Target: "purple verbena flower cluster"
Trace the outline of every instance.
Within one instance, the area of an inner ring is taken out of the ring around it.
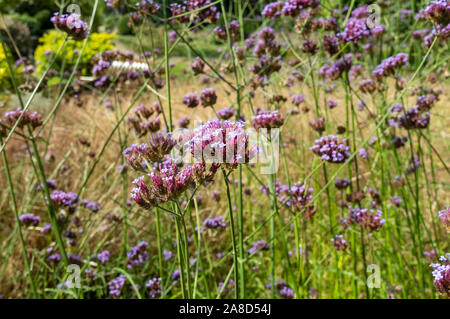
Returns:
[[[432,263],[431,266],[434,269],[432,273],[434,278],[434,284],[438,292],[442,294],[447,297],[450,297],[450,254],[446,254],[446,256],[440,256],[440,263]]]
[[[18,121],[19,117],[23,114],[22,118],[21,118],[19,123],[16,125],[20,128],[22,128],[27,125],[30,125],[33,129],[38,127],[42,125],[43,122],[41,114],[40,116],[37,112],[30,113],[27,109],[24,113],[19,107],[15,110],[9,111],[4,114],[6,124],[12,127]]]
[[[344,139],[341,140],[338,136],[331,135],[327,135],[329,136],[324,136],[319,139],[315,140],[315,144],[310,148],[313,152],[315,154],[319,156],[324,160],[331,163],[344,163],[351,155],[350,151],[350,147],[346,144],[348,140]]]
[[[162,293],[161,280],[162,282],[161,278],[152,278],[154,279],[150,279],[146,285],[147,288],[150,296],[153,298],[155,298],[161,295]]]
[[[146,241],[142,241],[135,246],[130,250],[127,253],[127,267],[130,269],[137,266],[144,264],[148,259],[148,254],[147,247],[148,249],[148,244]]]
[[[445,227],[450,231],[450,205],[446,205],[446,208],[440,211],[439,211],[438,215]]]
[[[331,241],[333,244],[334,248],[338,251],[345,251],[348,247],[349,246],[345,239],[344,240],[343,235],[336,235],[335,238],[332,238]]]
[[[205,219],[203,223],[204,224],[206,228],[213,229],[215,229],[219,227],[224,228],[226,227],[226,222],[224,221],[222,216],[216,216],[218,217],[213,217]]]
[[[26,213],[28,214],[23,214],[19,216],[19,220],[22,225],[27,226],[37,226],[40,222],[40,217],[35,215],[31,213]]]
[[[253,243],[251,248],[249,249],[248,254],[251,255],[255,253],[260,250],[268,250],[269,248],[269,244],[264,240],[260,240],[258,241]]]
[[[55,27],[67,33],[71,36],[76,40],[81,40],[85,39],[88,35],[89,31],[87,23],[82,20],[80,15],[75,13],[69,14],[71,15],[65,14],[60,15],[58,12],[55,12],[51,20]]]
[[[283,117],[278,110],[271,111],[259,109],[252,118],[251,125],[257,130],[263,128],[267,129],[278,128],[283,125],[284,121]]]
[[[115,299],[120,297],[121,293],[121,290],[124,285],[126,281],[126,276],[124,275],[120,275],[112,280],[108,283],[108,287],[110,295]]]
[[[373,78],[379,81],[384,77],[386,77],[390,75],[394,75],[397,69],[408,64],[408,54],[404,53],[399,53],[395,56],[389,57],[385,59],[373,70],[372,74]]]

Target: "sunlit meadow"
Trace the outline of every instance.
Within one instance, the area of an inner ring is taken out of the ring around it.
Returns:
[[[4,1],[0,1],[0,153],[0,298],[297,298],[450,298],[450,153],[449,70],[450,0],[419,1],[295,0],[266,1],[186,0]]]

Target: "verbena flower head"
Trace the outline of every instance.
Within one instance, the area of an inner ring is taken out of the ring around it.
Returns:
[[[265,18],[270,19],[276,18],[280,17],[282,13],[281,11],[283,6],[283,2],[282,1],[278,1],[276,2],[270,3],[265,6],[261,13]]]
[[[449,232],[450,232],[450,205],[446,205],[446,208],[438,212],[438,215],[442,222]]]
[[[118,6],[119,2],[119,0],[104,0],[106,4],[106,6],[112,8],[116,8]]]
[[[47,224],[43,226],[42,225],[42,229],[41,227],[40,233],[46,235],[50,234],[51,230],[51,224]]]
[[[100,202],[96,201],[92,201],[82,200],[82,203],[85,208],[93,212],[93,213],[97,213],[101,208],[101,206]]]
[[[426,259],[430,261],[438,260],[437,259],[438,254],[439,256],[439,251],[435,250],[436,249],[432,249],[429,251],[424,251],[423,253]]]
[[[46,179],[46,183],[48,188],[51,189],[55,189],[57,186],[56,181],[53,179]],[[43,183],[42,183],[37,186],[36,185],[35,191],[37,192],[43,189],[44,189],[44,187]]]
[[[339,40],[336,36],[328,34],[326,34],[323,38],[323,40],[322,41],[324,50],[331,56],[333,56],[339,52]]]
[[[323,117],[320,117],[311,121],[309,121],[309,126],[315,130],[316,132],[320,133],[324,132],[326,127],[325,120]]]
[[[217,96],[216,92],[214,88],[206,88],[201,91],[200,96],[201,105],[204,107],[213,106],[216,104],[217,100]]]
[[[292,94],[292,98],[291,100],[292,104],[296,105],[294,106],[299,106],[300,104],[304,102],[305,98],[306,97],[302,94],[296,95],[298,94],[294,94],[293,96]]]
[[[73,213],[76,209],[77,206],[79,202],[79,198],[77,194],[73,192],[67,192],[67,193],[60,190],[55,190],[51,193],[50,198],[54,206],[58,208],[63,208],[67,209],[69,213]]]
[[[181,118],[178,122],[178,127],[181,128],[187,128],[190,123],[190,118],[189,116],[185,116]]]
[[[143,0],[137,3],[136,2],[137,9],[139,14],[145,17],[145,16],[149,16],[153,15],[160,9],[160,5],[156,3],[152,0]]]
[[[218,217],[213,217],[205,219],[203,223],[204,224],[206,228],[213,229],[215,229],[219,227],[224,228],[226,227],[226,222],[224,221],[222,216],[216,216]]]
[[[131,29],[134,25],[136,27],[140,26],[143,22],[144,20],[143,16],[138,13],[140,12],[132,11],[134,12],[130,12],[129,15],[128,25]]]
[[[255,253],[259,250],[268,250],[269,248],[269,244],[264,240],[260,240],[258,241],[253,243],[251,248],[249,249],[248,254],[251,255]]]
[[[196,10],[202,8],[211,4],[213,2],[210,0],[185,0],[184,3],[188,11],[195,11],[195,21],[200,22],[206,20],[212,23],[216,23],[220,17],[220,13],[216,6],[210,6],[202,10]]]
[[[103,264],[107,263],[110,259],[110,252],[107,250],[105,250],[99,253],[94,256],[99,262]]]
[[[317,7],[320,3],[320,0],[286,0],[282,8],[282,14],[285,16],[295,17],[299,15],[300,14],[302,10],[309,8],[313,8]]]
[[[399,53],[395,56],[386,58],[373,70],[372,74],[373,78],[379,81],[380,80],[384,77],[386,77],[390,75],[394,75],[397,69],[408,64],[408,54],[404,53]]]
[[[313,202],[313,188],[308,187],[300,181],[293,184],[290,188],[287,186],[281,186],[279,191],[283,194],[280,198],[280,201],[295,212],[302,212],[303,217],[307,220],[312,219],[316,212]]]
[[[369,210],[365,208],[353,208],[355,209],[350,209],[349,214],[349,221],[357,224],[371,232],[374,231],[379,231],[386,221],[382,216],[382,212],[379,210],[375,210],[371,209]]]
[[[132,181],[136,188],[133,188],[130,194],[131,198],[140,206],[146,209],[151,209],[154,205],[176,200],[179,196],[191,186],[193,182],[193,166],[187,166],[181,169],[171,160],[170,161],[158,164],[148,175],[150,178],[152,183],[148,186],[144,180],[144,175]]]
[[[183,103],[188,107],[193,108],[199,105],[199,101],[196,92],[192,93],[189,93],[184,96]]]
[[[59,253],[55,253],[50,255],[47,257],[47,262],[52,265],[55,265],[59,263],[61,259],[61,255]]]
[[[434,284],[438,292],[442,294],[447,297],[450,297],[450,253],[440,257],[440,263],[432,263],[431,266],[433,270],[432,274],[434,278]]]
[[[156,278],[150,279],[146,285],[147,288],[150,296],[153,298],[155,298],[161,295],[162,293],[161,278],[157,277],[159,278]]]
[[[23,115],[19,122],[17,126],[20,128],[22,128],[27,125],[30,125],[33,129],[38,127],[42,125],[43,122],[41,114],[40,116],[37,112],[30,113],[27,109],[24,113],[19,107],[15,110],[9,111],[4,114],[6,124],[12,127],[17,121],[22,114],[23,112]]]
[[[432,21],[437,24],[443,25],[447,25],[450,21],[450,1],[446,0],[434,0],[436,1],[431,1],[427,3],[426,8],[419,11],[417,15],[418,18],[427,19]]]
[[[341,76],[344,72],[348,72],[351,68],[353,59],[353,55],[352,54],[348,54],[341,58],[334,63],[333,64],[327,63],[322,66],[319,71],[320,76],[326,79],[331,80],[335,80],[341,77]]]
[[[173,23],[177,22],[180,23],[188,22],[189,20],[189,15],[183,15],[187,10],[186,6],[176,3],[172,3],[171,5],[170,3],[170,10],[172,15],[172,22]],[[178,16],[180,17],[174,18],[173,17]]]
[[[51,20],[55,27],[67,33],[71,36],[76,40],[82,40],[87,37],[89,32],[87,23],[82,20],[80,15],[75,13],[69,14],[71,15],[65,14],[60,15],[58,12],[55,12]]]
[[[128,164],[132,167],[137,170],[141,170],[146,167],[153,163],[161,163],[170,152],[177,143],[177,141],[173,138],[171,133],[153,133],[147,143],[143,143],[139,145],[133,144],[131,146],[124,150],[123,154],[126,158]]]
[[[337,178],[334,183],[336,187],[336,188],[341,190],[347,188],[351,183],[351,181],[349,179],[345,178]]]
[[[362,40],[370,37],[370,30],[367,26],[366,22],[366,18],[360,18],[350,17],[347,21],[344,28],[341,32],[336,35],[340,40],[343,43],[351,42],[356,43]]]
[[[280,290],[280,294],[282,298],[287,299],[293,299],[295,297],[295,293],[294,293],[293,289],[290,288],[286,286],[285,286]]]
[[[219,165],[223,165],[228,169],[234,169],[240,164],[248,163],[257,153],[256,145],[249,145],[249,132],[244,127],[246,122],[240,121],[221,121],[217,119],[213,119],[193,130],[190,138],[186,144],[190,149],[196,163],[210,163]]]
[[[37,226],[40,222],[40,217],[35,215],[31,213],[26,213],[28,214],[23,214],[19,216],[19,220],[22,225],[27,226]]]
[[[324,136],[319,139],[315,140],[315,144],[310,148],[313,152],[315,154],[319,156],[324,160],[331,163],[344,163],[351,155],[349,146],[346,144],[348,140],[344,139],[340,139],[338,136],[330,135],[328,136]]]
[[[124,275],[120,275],[109,282],[108,285],[109,292],[113,299],[114,298],[119,298],[121,294],[121,290],[124,285],[126,281],[126,276]]]
[[[274,128],[278,128],[283,125],[284,121],[283,117],[278,110],[271,111],[267,110],[261,110],[260,108],[252,118],[251,125],[257,130],[263,128],[269,129]]]
[[[204,73],[205,64],[201,58],[197,57],[196,57],[194,61],[191,65],[191,67],[194,73],[194,75],[198,75],[199,74]]]
[[[148,249],[148,244],[146,241],[142,241],[135,246],[130,250],[127,253],[127,267],[130,269],[137,266],[144,264],[148,259],[148,254],[147,247]]]
[[[224,108],[220,110],[217,111],[217,115],[223,120],[227,120],[234,116],[235,112],[233,108],[231,107],[227,107],[229,108]]]
[[[422,129],[427,128],[430,122],[430,116],[429,112],[421,112],[418,107],[413,107],[405,111],[405,112],[399,119],[399,125],[409,130],[410,129]]]
[[[348,248],[348,244],[344,238],[343,239],[343,235],[336,235],[335,238],[332,238],[331,241],[333,244],[334,248],[338,251],[344,251]]]

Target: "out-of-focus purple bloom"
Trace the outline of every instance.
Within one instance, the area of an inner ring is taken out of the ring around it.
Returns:
[[[218,217],[213,217],[205,219],[203,223],[204,224],[206,228],[213,229],[215,229],[219,227],[224,228],[226,227],[226,222],[224,221],[222,216],[216,216]]]
[[[197,57],[196,57],[194,61],[191,65],[191,67],[194,73],[194,75],[198,75],[199,74],[204,73],[205,64],[201,58]]]
[[[408,54],[404,53],[399,53],[395,56],[386,58],[373,70],[372,75],[375,79],[379,81],[384,77],[386,77],[390,75],[394,75],[396,70],[403,66],[406,66],[408,63]]]
[[[40,222],[40,217],[35,215],[31,213],[26,213],[28,214],[23,214],[19,216],[19,220],[22,225],[27,226],[37,226]]]
[[[142,241],[130,250],[127,253],[127,267],[130,269],[136,266],[138,266],[144,263],[148,260],[148,253],[147,249],[148,247],[148,243],[144,241]]]
[[[345,178],[337,178],[334,183],[336,187],[336,188],[341,190],[347,188],[351,183],[351,181],[349,179]]]
[[[53,179],[47,179],[46,181],[48,189],[56,189],[57,185],[55,180]],[[35,191],[37,192],[43,189],[44,189],[44,187],[43,183],[42,183],[37,186],[36,185]]]
[[[60,190],[55,190],[51,193],[50,197],[53,204],[57,207],[66,208],[68,209],[69,213],[73,213],[75,210],[78,204],[79,200],[79,198],[77,194],[73,192],[69,192],[67,193]]]
[[[186,117],[182,117],[178,122],[178,127],[181,128],[187,128],[190,123],[190,117],[188,116],[184,116]]]
[[[176,281],[180,279],[180,276],[181,274],[179,269],[176,269],[172,274],[171,279],[172,281]]]
[[[399,118],[398,123],[400,123],[398,124],[408,130],[413,129],[422,129],[427,128],[430,122],[430,116],[429,112],[421,112],[418,107],[413,107],[409,109]]]
[[[50,265],[51,264],[55,265],[60,262],[61,258],[61,255],[58,253],[53,253],[55,254],[51,254],[47,259],[47,261]]]
[[[121,294],[121,290],[124,285],[126,281],[126,276],[124,275],[120,275],[109,282],[108,285],[109,292],[113,299],[114,298],[119,298]]]
[[[253,127],[257,130],[263,128],[269,129],[274,128],[278,128],[283,125],[284,121],[283,117],[278,110],[271,111],[267,110],[263,110],[259,109],[261,110],[257,110],[256,114],[252,117],[252,121],[251,122]]]
[[[206,88],[201,91],[200,96],[201,105],[204,107],[213,106],[216,104],[217,100],[217,96],[216,92],[214,88]]]
[[[100,263],[104,264],[110,260],[110,252],[107,250],[105,250],[99,253],[94,256]]]
[[[30,113],[27,109],[24,113],[20,108],[16,108],[18,109],[10,111],[4,113],[5,121],[10,127],[14,126],[19,118],[22,114],[23,112],[23,115],[19,122],[17,126],[22,129],[25,125],[30,125],[33,129],[40,126],[43,122],[41,114],[40,116],[37,112]]]
[[[358,152],[359,156],[364,159],[366,159],[368,156],[368,152],[365,148],[361,148]]]
[[[162,294],[161,279],[162,278],[152,278],[154,279],[150,279],[146,285],[147,288],[149,292],[149,295],[153,298],[155,298],[161,295]]]
[[[327,102],[327,106],[331,109],[335,108],[336,106],[337,108],[337,103],[338,105],[337,101],[330,99],[328,99]]]
[[[450,232],[450,205],[446,205],[446,208],[438,212],[438,215],[442,222],[449,232]]]
[[[258,241],[253,243],[251,248],[249,249],[248,254],[252,255],[253,254],[257,252],[259,250],[268,250],[269,248],[269,244],[264,240],[260,240]]]
[[[163,250],[162,254],[163,254],[165,261],[167,261],[171,259],[171,257],[172,259],[174,255],[172,251],[167,250]]]
[[[193,108],[199,105],[199,101],[197,95],[197,93],[193,92],[195,93],[189,93],[184,96],[183,103],[188,107]]]
[[[355,208],[349,210],[349,215],[346,220],[351,223],[356,223],[370,231],[379,231],[386,221],[382,216],[382,212],[379,210],[374,210],[370,209],[370,210],[363,208]]]
[[[43,226],[42,227],[40,233],[46,235],[50,233],[51,229],[51,224],[47,224]]]
[[[101,208],[101,206],[100,202],[92,202],[84,200],[83,199],[82,203],[85,208],[93,212],[93,213],[97,213]]]
[[[280,290],[280,294],[282,298],[287,299],[292,299],[296,296],[295,295],[294,291],[286,286]]]
[[[320,117],[308,122],[310,127],[314,129],[316,132],[321,133],[324,131],[325,131],[326,126],[325,119],[322,117]]]
[[[153,15],[160,9],[160,5],[156,3],[152,0],[143,0],[137,3],[136,4],[138,13],[144,17]]]
[[[223,120],[227,120],[234,116],[235,112],[233,108],[229,107],[228,108],[224,108],[220,110],[217,111],[217,115]]]
[[[299,106],[300,104],[304,102],[305,98],[306,97],[302,94],[298,94],[300,95],[293,95],[291,100],[292,104],[296,105],[294,106]]]
[[[283,6],[283,2],[282,1],[278,1],[276,2],[270,3],[265,6],[261,13],[264,17],[268,19],[277,18],[281,16],[281,11]]]
[[[432,274],[434,278],[434,284],[438,292],[442,294],[447,297],[450,297],[450,254],[446,254],[446,256],[440,256],[440,263],[432,263],[431,266],[434,270],[433,270]]]
[[[333,244],[334,248],[338,251],[344,251],[348,248],[348,244],[344,238],[343,239],[343,235],[336,235],[335,238],[332,238],[331,241]]]

